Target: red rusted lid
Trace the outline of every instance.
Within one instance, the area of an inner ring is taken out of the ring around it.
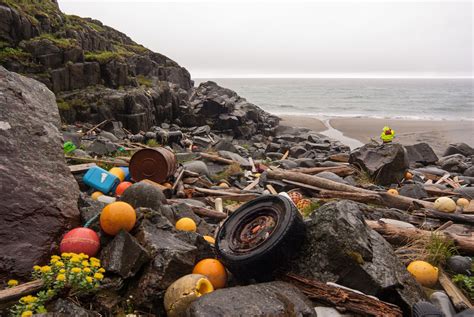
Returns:
[[[130,173],[133,180],[138,182],[144,179],[148,179],[158,183],[161,183],[165,181],[176,172],[177,165],[176,162],[176,156],[170,151],[164,148],[156,148],[152,149],[143,149],[136,152],[132,157],[130,161],[129,168]]]

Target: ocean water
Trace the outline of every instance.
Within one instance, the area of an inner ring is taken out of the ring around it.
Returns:
[[[447,120],[474,120],[474,79],[285,79],[259,79],[249,78],[239,79],[233,78],[215,79],[195,79],[196,85],[207,80],[212,80],[223,86],[234,90],[241,96],[271,113],[276,114],[284,114],[307,115],[323,118],[336,117],[360,117]]]

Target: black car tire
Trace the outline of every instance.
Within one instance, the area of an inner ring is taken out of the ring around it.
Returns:
[[[216,240],[216,248],[218,256],[230,272],[240,279],[248,279],[265,280],[277,268],[284,265],[297,251],[303,241],[306,229],[301,215],[294,204],[285,197],[276,195],[265,195],[246,203],[236,210],[223,224],[218,232]],[[246,228],[257,220],[270,222],[273,226],[271,232],[263,232],[265,238],[251,246],[247,246],[241,242],[242,232],[247,232]]]

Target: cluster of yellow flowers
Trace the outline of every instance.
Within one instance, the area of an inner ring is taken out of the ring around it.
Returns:
[[[43,280],[47,289],[38,293],[36,297],[31,295],[26,296],[21,298],[19,302],[12,310],[13,315],[18,316],[31,316],[35,313],[45,312],[44,304],[58,294],[63,289],[69,289],[69,294],[77,295],[86,294],[98,288],[104,277],[105,269],[101,267],[101,263],[99,259],[84,254],[64,253],[60,256],[56,255],[52,255],[49,265],[40,266],[36,265],[33,268],[33,278]],[[7,284],[11,287],[15,286],[19,283],[14,280],[10,280]]]

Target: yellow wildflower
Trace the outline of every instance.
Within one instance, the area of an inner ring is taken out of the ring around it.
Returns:
[[[64,258],[68,258],[72,257],[72,254],[70,253],[63,253],[60,255]]]
[[[56,278],[56,281],[60,281],[61,282],[65,281],[66,277],[64,274],[58,274]]]
[[[51,259],[50,263],[53,264],[57,262],[59,260],[55,258],[54,258],[52,259]]]
[[[11,287],[18,285],[18,281],[13,279],[12,279],[8,281],[7,284],[10,288]]]
[[[105,273],[105,269],[103,268],[101,268],[97,271],[100,273]]]
[[[21,315],[21,317],[29,317],[33,315],[33,312],[29,310],[28,311],[24,311]]]
[[[72,268],[71,271],[73,273],[80,273],[81,272],[81,268],[80,268],[74,267],[76,268]]]
[[[36,302],[37,298],[35,296],[29,295],[27,296],[25,296],[20,299],[23,303],[30,304]]]
[[[51,257],[52,259],[56,259],[59,260],[60,258],[60,256],[56,255],[52,255]]]
[[[95,273],[94,276],[94,278],[98,280],[102,280],[104,278],[103,274],[99,273]]]
[[[91,273],[91,269],[86,267],[87,268],[85,268],[82,270],[86,273]]]
[[[101,266],[100,262],[93,261],[92,263],[91,261],[91,266],[94,267],[100,267]]]
[[[81,259],[79,256],[75,255],[69,260],[73,263],[78,263],[82,260]]]
[[[64,274],[65,272],[66,274],[66,270],[64,269],[60,269],[59,272],[60,273]]]
[[[53,264],[57,267],[64,267],[64,263],[61,261],[59,261]]]
[[[41,267],[41,272],[43,273],[47,273],[51,272],[51,267],[49,266],[45,266]]]
[[[86,280],[88,283],[92,283],[93,281],[92,277],[88,276],[87,275]]]
[[[81,266],[88,267],[89,266],[89,262],[87,260],[83,260],[81,264],[83,265]]]
[[[90,260],[92,262],[100,262],[100,260],[94,257],[91,257]]]
[[[88,259],[89,257],[89,256],[83,253],[80,253],[79,256],[83,259]]]
[[[38,265],[36,265],[33,267],[34,271],[40,271],[41,269],[42,268]]]

